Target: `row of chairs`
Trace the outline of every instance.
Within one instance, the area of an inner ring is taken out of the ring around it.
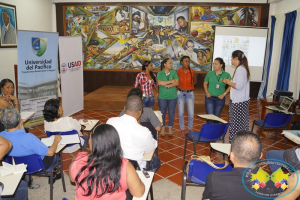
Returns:
[[[23,163],[27,165],[27,170],[26,174],[30,177],[33,175],[47,177],[49,177],[50,187],[50,200],[53,200],[53,174],[56,173],[61,173],[61,178],[63,187],[63,191],[66,192],[66,189],[64,177],[62,165],[62,161],[61,152],[60,152],[55,155],[55,156],[51,165],[48,169],[46,169],[40,155],[35,154],[26,156],[18,157],[13,156],[8,156],[5,158],[5,162],[12,163],[12,158],[14,159],[15,163],[15,164],[19,164]],[[88,143],[88,136],[79,136],[78,132],[75,130],[71,130],[73,131],[61,132],[50,132],[46,131],[47,137],[49,137],[53,135],[71,135],[76,134],[81,138],[84,140],[84,145],[80,143],[80,149],[86,151],[86,150]],[[76,144],[70,144],[66,146],[69,147],[74,145]]]
[[[46,169],[40,156],[36,154],[31,155],[27,156],[17,157],[8,156],[5,158],[5,162],[12,163],[12,158],[14,159],[15,163],[15,164],[19,164],[23,163],[27,165],[27,170],[26,175],[30,176],[35,175],[40,176],[49,177],[50,187],[50,200],[53,200],[53,174],[56,173],[61,172],[61,176],[63,188],[64,192],[66,192],[65,182],[64,177],[62,165],[62,162],[61,153],[57,153],[59,154],[56,154],[52,164],[51,165],[48,169]],[[47,138],[53,135],[71,135],[75,134],[79,136],[79,139],[81,138],[84,140],[84,144],[79,143],[80,147],[80,149],[86,151],[88,144],[89,137],[87,136],[80,136],[76,130],[71,130],[73,131],[61,132],[52,132],[46,131]],[[150,130],[153,135],[154,138],[158,140],[158,133],[153,127],[150,123],[146,122],[146,123],[141,124],[146,127]],[[137,170],[140,170],[138,166],[136,161],[131,161],[131,163],[133,163]],[[150,192],[151,199],[153,199],[153,192],[152,187],[151,185]],[[74,145],[76,144],[70,144],[65,147],[69,147]],[[156,150],[156,155],[158,155],[158,147]]]
[[[224,138],[227,132],[229,126],[228,122],[223,124],[203,124],[201,130],[197,132],[190,132],[185,134],[185,139],[184,154],[183,158],[185,159],[187,143],[188,140],[192,140],[193,143],[194,155],[196,155],[196,144],[199,143],[222,141],[224,142]],[[183,168],[183,175],[182,184],[181,199],[185,200],[186,192],[186,185],[206,185],[206,178],[209,173],[216,170],[212,167],[206,163],[201,161],[196,160],[192,160],[189,164],[189,169],[188,174],[186,170],[187,166],[187,161]],[[258,135],[260,138],[260,134],[263,129],[276,129],[276,135],[275,133],[274,143],[276,142],[277,134],[280,129],[286,129],[290,121],[292,116],[291,114],[277,113],[268,113],[264,120],[254,120],[253,123],[251,132],[253,132],[254,126],[257,125],[258,127]],[[231,171],[233,167],[232,165],[228,165],[225,169],[219,171]],[[218,167],[224,166],[224,164],[218,163],[213,163]],[[223,160],[225,160],[225,154],[223,154]],[[209,156],[211,155],[211,146]]]
[[[28,165],[26,175],[34,175],[50,177],[50,200],[54,199],[53,198],[53,173],[58,171],[63,172],[61,154],[58,154],[55,158],[51,166],[47,169],[46,169],[40,156],[36,155],[32,155],[21,157],[14,157],[15,163],[23,163]],[[183,158],[185,159],[187,143],[187,140],[193,140],[194,155],[196,155],[196,144],[198,143],[213,142],[221,140],[224,144],[224,138],[227,132],[229,126],[228,122],[224,124],[204,124],[199,132],[190,132],[185,135],[185,139],[184,154]],[[183,166],[183,174],[182,193],[181,198],[185,200],[185,195],[186,185],[205,185],[206,176],[215,169],[203,162],[193,160],[190,162],[189,169],[189,174],[186,173],[186,165]],[[276,133],[274,141],[275,143],[279,128],[280,129],[285,129],[287,126],[291,118],[291,115],[279,113],[268,113],[265,120],[253,120],[252,132],[255,125],[259,126],[259,136],[262,129],[276,129]],[[76,130],[66,132],[46,132],[47,137],[58,134],[63,135],[78,134]],[[142,125],[146,127],[152,132],[154,138],[158,140],[158,133],[149,122]],[[85,140],[84,145],[80,145],[81,149],[85,151],[88,143],[88,136],[80,136]],[[61,173],[62,179],[63,189],[66,193],[65,183],[63,173]],[[5,162],[12,163],[12,157],[7,157]],[[222,171],[231,171],[232,166],[230,165]],[[151,191],[151,199],[153,198],[152,189]],[[158,148],[155,153],[158,154]],[[211,147],[209,155],[211,155]],[[223,155],[223,159],[225,159],[225,155]],[[215,165],[223,165],[218,163]],[[74,145],[72,144],[67,146]]]

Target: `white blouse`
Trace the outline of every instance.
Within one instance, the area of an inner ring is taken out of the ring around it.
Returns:
[[[50,122],[44,121],[44,128],[46,133],[46,131],[53,132],[59,132],[57,131],[65,132],[69,131],[76,130],[80,136],[82,136],[82,133],[80,132],[81,128],[80,122],[76,120],[71,117],[62,117],[56,121]],[[75,144],[75,145],[68,147],[63,150],[63,153],[72,153],[76,151],[80,148],[80,146],[79,144]],[[84,141],[81,137],[81,144],[83,145]]]
[[[60,131],[65,132],[73,130],[75,130],[79,133],[80,133],[81,127],[80,122],[75,119],[74,119],[71,117],[62,117],[56,121],[50,122],[44,121],[44,127],[45,131],[54,132]]]
[[[242,65],[236,69],[234,76],[232,80],[233,83],[236,83],[236,88],[231,87],[230,94],[230,98],[232,101],[232,103],[238,103],[246,101],[250,99],[249,95],[250,93],[250,82],[248,78],[247,80],[247,72],[246,68]]]

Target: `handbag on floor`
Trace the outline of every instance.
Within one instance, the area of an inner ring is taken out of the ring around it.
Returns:
[[[219,170],[225,169],[228,165],[229,163],[227,161],[223,161],[224,165],[223,167],[219,167],[214,164],[210,159],[210,156],[196,155],[192,155],[187,164],[186,169],[187,175],[189,171],[189,164],[191,160],[196,160],[201,161],[206,163],[212,167]]]

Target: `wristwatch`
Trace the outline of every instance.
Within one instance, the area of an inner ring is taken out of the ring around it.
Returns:
[[[226,96],[226,94],[228,93],[224,92],[224,96]]]

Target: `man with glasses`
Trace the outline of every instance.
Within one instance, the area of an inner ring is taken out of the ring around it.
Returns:
[[[186,44],[186,46],[187,52],[186,50],[187,55],[191,58],[192,61],[198,64],[197,54],[194,52],[194,42],[192,40],[188,40]]]

